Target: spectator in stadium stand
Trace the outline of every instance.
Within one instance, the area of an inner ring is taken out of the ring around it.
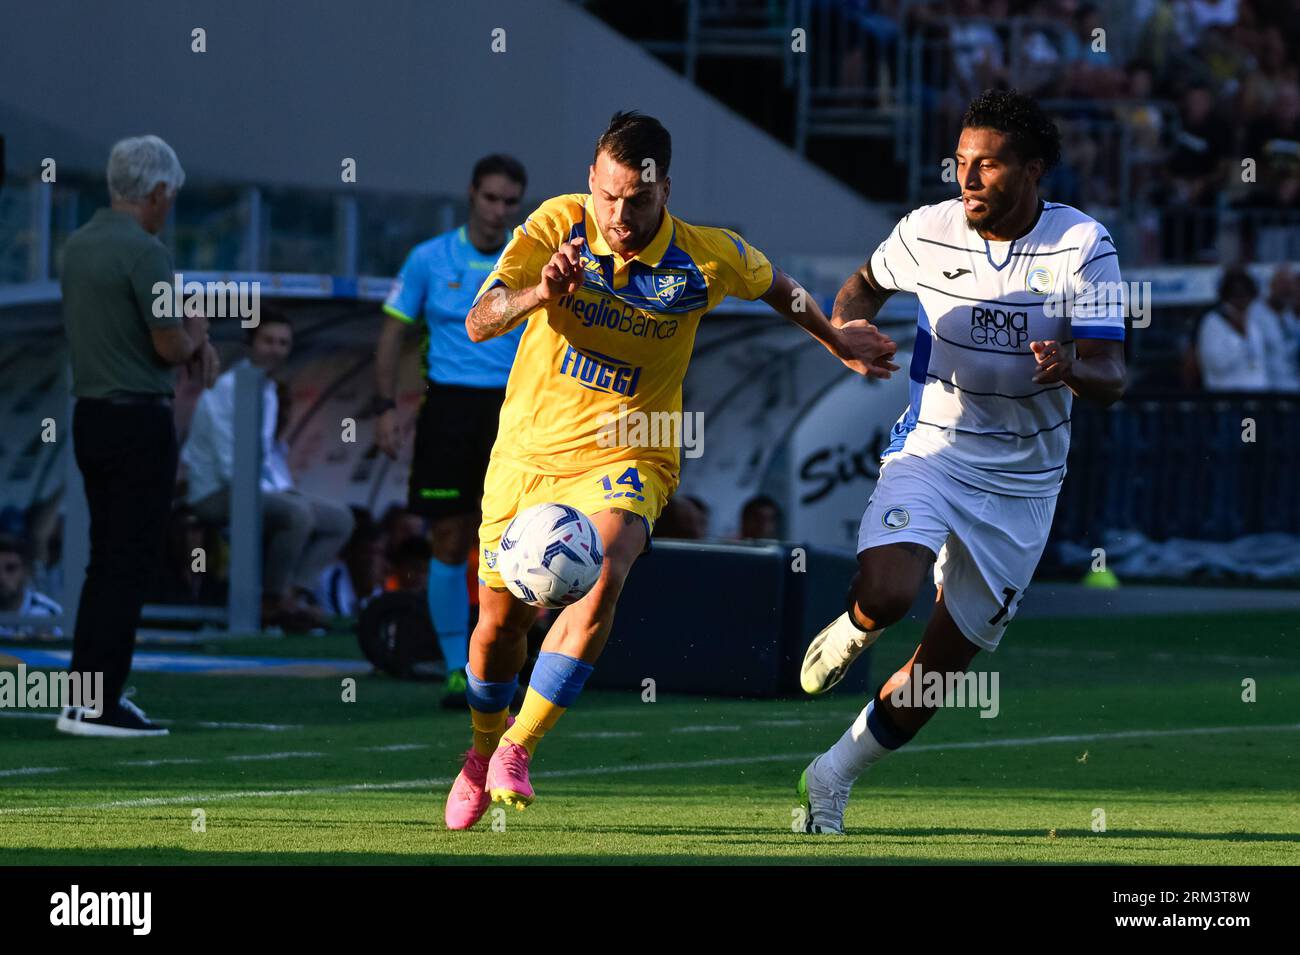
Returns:
[[[65,708],[56,725],[61,732],[89,736],[159,736],[167,733],[122,694],[129,673],[146,587],[160,563],[177,466],[177,439],[173,420],[174,368],[184,365],[210,385],[215,380],[219,360],[208,340],[208,319],[202,315],[182,317],[154,307],[162,292],[170,302],[174,271],[172,256],[158,238],[185,177],[174,150],[155,135],[121,140],[112,148],[106,171],[111,207],[99,209],[64,245],[61,282],[64,324],[70,347],[75,408],[72,425],[74,455],[83,478],[90,519],[90,556],[79,600],[70,669],[90,679],[102,673],[106,704],[100,713],[80,707]]]
[[[1130,164],[1130,196],[1147,196],[1153,178],[1160,177],[1163,156],[1162,141],[1165,125],[1165,117],[1154,103],[1154,78],[1152,66],[1144,60],[1134,60],[1125,66],[1126,85],[1125,96],[1115,106],[1115,117],[1126,129],[1126,139],[1129,145],[1127,159]]]
[[[289,632],[303,632],[323,625],[326,616],[314,603],[313,592],[326,565],[331,562],[352,533],[354,519],[348,506],[296,489],[276,430],[285,423],[280,411],[283,396],[275,376],[282,371],[292,351],[293,329],[287,314],[263,306],[258,324],[248,330],[248,357],[223,374],[198,403],[181,457],[188,471],[188,503],[202,520],[220,524],[229,518],[233,476],[235,381],[235,370],[250,364],[264,372],[261,433],[262,467],[260,478],[264,541],[262,623],[265,627],[279,627]]]
[[[386,548],[382,531],[365,508],[353,507],[354,531],[337,559],[324,569],[316,591],[316,603],[325,613],[341,617],[357,617],[368,601],[383,592],[383,585],[387,570]]]
[[[417,514],[410,511],[398,504],[392,504],[386,509],[379,522],[385,544],[386,552],[390,554],[408,538],[424,536],[425,531],[424,520]]]
[[[1171,206],[1166,215],[1166,255],[1177,260],[1214,254],[1213,246],[1216,233],[1215,210],[1219,192],[1225,182],[1229,156],[1232,150],[1232,132],[1230,126],[1216,110],[1213,95],[1206,86],[1194,86],[1184,93],[1180,109],[1180,125],[1167,167],[1173,190],[1164,199]]]
[[[1250,306],[1250,322],[1262,326],[1266,339],[1275,344],[1268,350],[1267,359],[1270,385],[1273,390],[1292,393],[1300,392],[1300,319],[1296,312],[1298,283],[1289,266],[1283,264],[1275,268],[1270,279],[1267,295],[1256,299]]]
[[[1006,56],[1001,38],[992,24],[983,20],[999,21],[1007,19],[1007,0],[956,0],[954,17],[948,23],[948,40],[951,53],[953,76],[960,98],[964,98],[979,90],[1005,83],[1007,76]]]
[[[1234,266],[1226,269],[1220,282],[1218,305],[1201,319],[1196,339],[1196,351],[1204,390],[1214,392],[1269,391],[1275,386],[1269,375],[1269,349],[1284,347],[1283,343],[1274,339],[1266,323],[1259,321],[1251,306],[1258,294],[1258,284],[1244,267]]]
[[[667,501],[659,518],[654,527],[654,537],[665,539],[703,539],[702,515],[692,500],[686,497],[675,495]]]
[[[173,510],[168,527],[165,561],[156,587],[149,595],[147,602],[174,605],[222,606],[226,603],[228,594],[227,583],[218,572],[218,560],[221,544],[215,525],[203,523],[190,507],[183,505]],[[203,563],[196,566],[196,549],[203,553]]]
[[[1259,113],[1249,124],[1245,132],[1244,150],[1247,156],[1261,158],[1271,151],[1294,156],[1300,148],[1300,83],[1293,78],[1273,85],[1271,98],[1265,103],[1260,104]]]
[[[695,495],[686,495],[684,499],[690,501],[695,507],[699,515],[700,538],[708,538],[710,535],[711,521],[711,509],[707,503],[701,498]]]
[[[896,0],[816,0],[815,6],[834,12],[839,16],[834,26],[843,31],[845,45],[838,72],[839,84],[847,88],[858,89],[869,87],[876,80],[873,73],[880,65],[890,70],[895,61],[897,44],[901,34],[899,13]]]
[[[740,538],[758,540],[779,539],[781,532],[781,509],[774,499],[766,495],[757,495],[746,501],[742,508],[740,523]]]
[[[64,577],[62,559],[63,516],[61,510],[64,489],[61,487],[46,499],[35,502],[29,507],[25,519],[26,532],[22,535],[31,543],[31,560],[32,580],[35,588],[44,592],[62,594]]]
[[[16,537],[0,535],[0,613],[17,613],[25,615],[53,617],[61,615],[63,611],[59,603],[33,589],[30,578],[30,551],[28,545]],[[42,628],[38,625],[16,625],[0,624],[0,636],[28,635],[42,632],[57,636],[63,635],[59,627]]]
[[[1221,26],[1212,26],[1204,32],[1194,52],[1207,83],[1220,97],[1235,96],[1241,78],[1253,64],[1253,58],[1245,48],[1236,42],[1229,28]],[[1240,117],[1234,113],[1232,125],[1238,125]]]
[[[426,592],[428,583],[429,564],[432,557],[431,545],[426,537],[415,536],[405,539],[392,553],[392,569],[398,585],[395,589],[414,592],[422,594]]]
[[[1229,27],[1237,23],[1239,0],[1181,0],[1175,5],[1180,18],[1180,24],[1189,43],[1193,43],[1200,38],[1205,30],[1212,27]]]
[[[1115,57],[1106,50],[1098,50],[1094,31],[1105,26],[1098,8],[1094,4],[1085,3],[1078,6],[1072,18],[1071,31],[1065,35],[1063,59],[1069,64],[1067,87],[1069,93],[1079,97],[1109,99],[1119,94],[1125,81],[1123,73],[1116,65]]]
[[[1183,42],[1173,4],[1168,0],[1158,0],[1140,28],[1138,41],[1136,47],[1141,50],[1151,65],[1159,86],[1163,87],[1173,68]]]

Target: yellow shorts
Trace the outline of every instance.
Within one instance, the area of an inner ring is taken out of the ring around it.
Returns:
[[[482,503],[482,521],[479,532],[480,554],[478,572],[479,580],[491,588],[502,589],[505,585],[496,567],[500,539],[511,520],[519,513],[536,504],[561,503],[577,508],[589,516],[611,508],[623,509],[641,516],[646,525],[647,538],[678,482],[670,477],[657,462],[631,460],[600,467],[576,475],[556,476],[527,471],[493,458],[486,473]]]

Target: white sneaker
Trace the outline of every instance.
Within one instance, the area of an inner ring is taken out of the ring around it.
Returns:
[[[836,784],[828,771],[819,771],[818,763],[826,756],[822,753],[811,762],[800,777],[797,790],[805,811],[804,832],[811,834],[844,835],[843,820],[850,789]]]
[[[85,707],[65,707],[57,720],[56,729],[69,735],[103,737],[153,737],[170,735],[168,730],[151,722],[139,707],[124,695],[115,706],[107,706],[104,713],[97,716],[93,710]]]
[[[883,630],[864,632],[858,628],[845,611],[814,637],[805,655],[801,668],[800,679],[803,690],[810,695],[823,694],[842,680],[853,661],[876,641]]]

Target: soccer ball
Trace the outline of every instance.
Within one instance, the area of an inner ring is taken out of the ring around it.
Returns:
[[[509,591],[521,600],[538,607],[554,609],[576,602],[588,593],[599,578],[603,562],[603,551],[599,533],[585,513],[571,506],[555,503],[545,503],[530,507],[517,515],[507,527],[500,541],[498,569]]]

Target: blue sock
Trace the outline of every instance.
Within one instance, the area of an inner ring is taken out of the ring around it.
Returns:
[[[593,665],[558,652],[541,652],[534,667],[530,681],[530,687],[553,704],[567,708],[576,700],[588,678],[594,669]]]
[[[483,713],[497,713],[508,709],[518,686],[518,676],[507,682],[488,682],[481,680],[467,666],[467,701],[471,709]]]
[[[456,669],[464,669],[468,662],[468,638],[469,598],[466,580],[467,564],[449,565],[432,558],[429,563],[427,597],[431,617],[449,674]]]

